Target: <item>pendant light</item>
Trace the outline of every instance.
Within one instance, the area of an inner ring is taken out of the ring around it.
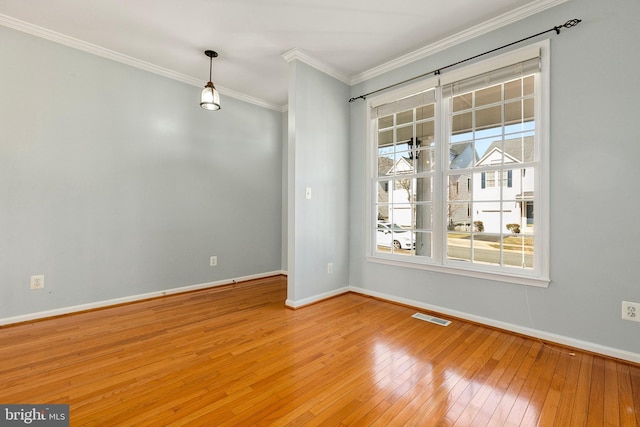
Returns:
[[[208,83],[205,86],[201,93],[200,105],[203,109],[208,110],[220,110],[220,98],[219,94],[214,85],[212,81],[211,75],[212,69],[212,59],[218,56],[217,52],[211,50],[207,50],[203,53],[210,58],[210,74]]]

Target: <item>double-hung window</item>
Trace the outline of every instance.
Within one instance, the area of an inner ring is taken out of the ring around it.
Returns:
[[[548,42],[542,42],[504,55],[367,100],[370,124],[369,141],[369,201],[368,226],[370,241],[369,260],[436,270],[477,277],[540,286],[548,286],[548,64]]]

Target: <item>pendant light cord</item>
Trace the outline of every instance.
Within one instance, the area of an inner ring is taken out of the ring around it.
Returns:
[[[576,26],[583,20],[579,19],[571,19],[563,24],[538,33],[504,45],[451,64],[431,71],[382,88],[356,97],[350,98],[348,102],[351,103],[359,99],[366,99],[367,96],[395,87],[432,74],[437,76],[441,74],[442,71],[461,64],[500,50],[536,37],[554,31],[559,35],[562,28],[571,28]]]

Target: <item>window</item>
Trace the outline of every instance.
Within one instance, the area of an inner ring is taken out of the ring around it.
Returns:
[[[372,260],[540,286],[548,286],[547,234],[546,211],[548,195],[547,189],[548,99],[546,60],[549,42],[543,42],[451,73],[368,101],[370,122],[371,220],[368,221],[371,239],[370,256]]]
[[[486,172],[481,172],[481,188],[483,189],[489,187],[495,187],[496,185],[495,171],[490,171]],[[512,170],[508,170],[507,173],[502,176],[502,180],[501,185],[511,188],[512,186]]]

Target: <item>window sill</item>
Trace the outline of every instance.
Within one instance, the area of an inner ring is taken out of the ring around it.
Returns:
[[[494,272],[448,266],[429,264],[385,257],[368,255],[366,259],[370,262],[394,266],[432,271],[440,273],[450,274],[487,280],[496,281],[545,288],[549,287],[550,279],[533,276],[525,276]]]

